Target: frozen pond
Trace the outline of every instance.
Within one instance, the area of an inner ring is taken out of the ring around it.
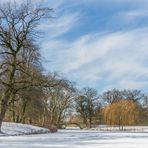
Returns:
[[[142,133],[114,132],[101,132],[97,131],[77,130],[60,130],[59,132],[55,133],[46,134],[40,135],[22,136],[14,137],[16,136],[8,137],[0,137],[0,148],[148,148],[148,133]]]

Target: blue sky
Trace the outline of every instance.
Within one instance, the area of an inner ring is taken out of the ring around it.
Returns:
[[[42,24],[39,29],[45,32],[44,38],[41,42],[41,48],[43,63],[46,72],[51,71],[56,71],[64,75],[69,79],[76,82],[80,88],[87,86],[96,88],[99,91],[115,88],[122,89],[141,89],[147,92],[148,84],[148,0],[42,0],[42,4],[53,8],[55,19],[54,19]],[[15,0],[20,1],[22,0]]]

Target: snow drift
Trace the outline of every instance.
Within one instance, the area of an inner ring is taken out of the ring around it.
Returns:
[[[17,135],[21,135],[36,134],[41,134],[50,132],[49,129],[44,128],[30,125],[18,123],[15,123],[3,122],[2,127],[2,133],[0,133],[0,135],[4,135],[2,136],[6,135],[11,136]]]

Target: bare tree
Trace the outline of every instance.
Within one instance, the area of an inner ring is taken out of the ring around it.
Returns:
[[[145,99],[145,94],[140,91],[142,90],[138,90],[134,89],[136,90],[125,90],[121,91],[122,94],[124,99],[126,99],[131,100],[135,102],[142,101]]]
[[[19,4],[15,3],[10,3],[4,4],[0,6],[0,84],[3,88],[3,93],[1,98],[0,109],[0,128],[6,112],[8,108],[9,104],[8,104],[11,99],[13,100],[13,94],[14,94],[23,86],[29,83],[30,86],[34,81],[33,77],[34,78],[36,74],[36,68],[29,68],[36,62],[35,58],[37,58],[38,50],[36,43],[38,32],[36,28],[40,23],[42,19],[44,19],[51,18],[50,14],[51,14],[52,9],[49,8],[35,7],[27,2]],[[28,54],[34,56],[29,56],[29,58],[28,59]],[[33,59],[30,57],[34,57]],[[30,63],[32,64],[27,64]]]
[[[60,84],[53,87],[48,87],[46,88],[47,106],[48,109],[47,109],[49,122],[50,125],[57,125],[59,127],[62,120],[65,116],[66,111],[71,107],[74,99],[75,89],[72,83],[69,81],[63,79]]]
[[[122,95],[121,91],[120,91],[117,89],[112,89],[114,90],[109,90],[105,92],[101,95],[101,97],[104,101],[105,102],[109,103],[109,104],[119,101],[121,98],[122,100]]]
[[[87,127],[89,125],[90,129],[92,125],[92,120],[94,116],[97,109],[97,105],[98,105],[96,101],[97,101],[97,91],[95,89],[91,88],[84,88],[76,100],[76,110],[80,115],[83,120],[83,125],[84,123]],[[88,123],[89,120],[89,124]]]

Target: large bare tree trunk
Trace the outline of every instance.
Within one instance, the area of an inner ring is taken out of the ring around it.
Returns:
[[[8,104],[9,99],[11,95],[11,93],[8,89],[8,91],[6,91],[3,97],[2,101],[0,105],[1,105],[0,108],[0,133],[1,131],[2,122],[5,116],[7,110]]]

